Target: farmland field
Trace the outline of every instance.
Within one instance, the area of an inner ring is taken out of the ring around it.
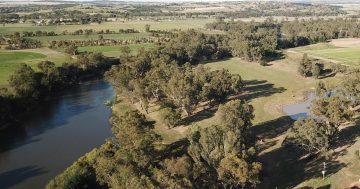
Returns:
[[[41,61],[47,60],[52,61],[59,65],[65,60],[67,56],[59,52],[55,51],[45,48],[41,49],[30,50],[10,51],[6,51],[4,50],[0,51],[0,86],[3,86],[7,84],[7,81],[10,75],[15,71],[18,66],[22,63],[28,64],[36,70],[36,65]]]
[[[8,24],[4,27],[0,27],[0,34],[17,32],[30,31],[34,32],[39,30],[44,31],[53,31],[57,33],[60,33],[66,30],[69,32],[72,32],[81,29],[85,30],[86,29],[103,30],[110,29],[114,31],[118,31],[120,29],[135,29],[141,31],[139,32],[144,32],[146,24],[149,24],[153,30],[164,30],[179,29],[184,30],[192,28],[204,28],[206,23],[210,23],[214,21],[214,19],[188,19],[184,20],[170,20],[156,21],[144,20],[122,21],[106,22],[99,24],[76,25],[61,25],[41,26],[37,26],[30,23],[26,23]]]
[[[360,47],[355,45],[351,46],[342,47],[338,46],[335,46],[336,43],[331,44],[317,44],[304,47],[300,47],[293,50],[303,53],[306,53],[315,58],[323,59],[326,60],[337,63],[344,64],[352,66],[357,66],[359,65],[360,57]]]

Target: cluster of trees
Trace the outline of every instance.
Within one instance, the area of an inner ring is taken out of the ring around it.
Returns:
[[[82,188],[86,187],[113,188],[127,188],[131,189],[142,188],[249,188],[256,187],[259,182],[261,164],[256,161],[255,150],[253,146],[252,137],[249,131],[253,117],[253,108],[244,101],[234,100],[220,107],[218,111],[220,121],[219,125],[212,125],[205,128],[195,128],[179,147],[173,146],[163,146],[161,137],[155,133],[153,123],[147,120],[144,115],[136,111],[127,112],[120,116],[115,115],[111,118],[112,130],[115,136],[95,151],[87,155],[54,179],[47,185],[46,189],[63,188]]]
[[[57,10],[72,7],[75,5],[73,4],[55,4],[49,5],[31,4],[22,5],[20,4],[15,4],[17,5],[13,6],[12,5],[0,7],[0,13],[31,13],[36,12],[42,10],[47,10],[51,9],[52,10]]]
[[[355,37],[360,37],[360,22],[356,19],[351,19],[337,18],[335,19],[321,19],[301,20],[296,20],[288,22],[284,21],[285,22],[280,23],[281,31],[281,48],[287,48],[306,45],[319,42],[324,42],[328,40],[342,38]]]
[[[63,10],[58,10],[47,12],[37,12],[30,14],[26,14],[22,16],[26,19],[39,20],[44,21],[39,23],[40,24],[52,25],[57,24],[84,24],[97,23],[101,23],[104,19],[105,21],[104,15],[100,14],[88,14],[84,12],[76,10],[69,11],[65,10],[61,9]]]
[[[324,65],[319,63],[313,63],[308,57],[306,53],[305,53],[299,65],[298,70],[299,74],[305,77],[312,77],[310,76],[317,78],[322,74],[324,67]]]
[[[238,21],[236,22],[226,22],[220,19],[220,20],[214,23],[207,24],[206,27],[210,29],[214,29],[227,31],[227,37],[229,41],[228,45],[232,52],[232,55],[243,58],[249,61],[256,61],[260,62],[265,59],[277,56],[278,40],[278,26],[269,19],[263,23],[247,22]]]
[[[99,34],[99,39],[78,40],[57,40],[51,41],[49,47],[52,48],[64,48],[72,46],[76,46],[80,47],[85,46],[105,46],[124,45],[133,44],[154,43],[160,43],[167,42],[171,39],[162,37],[157,38],[153,37],[144,38],[124,39],[125,40],[118,39],[120,40],[110,39],[104,39],[104,36],[100,35]]]
[[[240,18],[263,17],[280,16],[291,17],[307,17],[328,16],[332,16],[343,15],[347,14],[346,11],[341,10],[341,7],[337,6],[327,5],[305,4],[299,3],[295,3],[273,2],[265,2],[261,3],[258,3],[251,8],[246,8],[245,10],[233,11],[229,11],[223,12],[220,14],[228,18]]]
[[[0,37],[0,43],[1,45],[5,45],[5,49],[11,50],[26,49],[40,48],[42,45],[40,41],[38,40],[33,39],[25,37],[20,36],[20,33],[16,32],[15,34],[8,37]]]
[[[122,34],[135,33],[139,33],[139,31],[134,29],[119,29],[119,31],[118,32],[110,30],[111,29],[101,30],[97,31],[93,29],[80,29],[70,33],[68,31],[64,31],[63,30],[62,35],[69,35],[67,34],[74,35],[82,35],[99,34],[115,34],[117,33]]]
[[[137,56],[131,56],[130,50],[125,47],[122,51],[121,59],[123,64],[115,66],[107,73],[107,77],[116,88],[131,102],[138,102],[145,111],[147,111],[149,102],[151,100],[170,102],[177,109],[181,109],[188,115],[192,114],[200,102],[209,101],[222,101],[226,99],[228,95],[238,92],[242,86],[242,81],[240,76],[231,74],[227,71],[210,71],[204,67],[194,68],[190,65],[196,65],[202,62],[210,60],[214,60],[226,57],[228,54],[221,46],[221,38],[217,38],[213,36],[208,36],[191,30],[187,32],[182,32],[168,43],[159,46],[158,48],[147,51],[142,50]]]
[[[254,22],[233,21],[227,22],[220,18],[217,22],[206,24],[206,28],[225,31],[227,32],[228,44],[232,52],[233,56],[237,56],[250,61],[261,61],[268,58],[273,58],[279,55],[276,50],[306,45],[319,42],[325,42],[332,39],[352,37],[360,37],[360,22],[355,19],[345,19],[341,18],[331,19],[319,19],[284,21],[279,22],[269,18],[262,23]],[[312,75],[307,70],[303,75]],[[311,67],[318,70],[319,65]]]
[[[64,63],[62,66],[58,67],[52,62],[46,61],[41,62],[37,65],[39,71],[37,72],[31,67],[25,64],[22,64],[9,79],[9,85],[12,90],[1,89],[0,96],[1,115],[0,120],[0,125],[5,125],[21,119],[21,115],[26,114],[29,109],[35,104],[52,95],[57,91],[66,87],[77,83],[80,81],[90,77],[102,76],[105,71],[109,69],[112,65],[117,64],[118,60],[108,58],[98,53],[91,53],[85,54],[79,55],[76,61],[72,63]]]
[[[9,13],[11,14],[0,14],[0,23],[15,23],[19,22],[20,18],[21,17],[17,14]]]
[[[284,144],[297,146],[310,153],[321,153],[326,154],[337,141],[337,136],[339,132],[339,127],[356,119],[355,115],[359,113],[360,107],[360,72],[357,70],[351,73],[335,88],[328,88],[323,82],[319,82],[316,91],[318,98],[313,101],[311,108],[311,114],[309,117],[301,119],[295,122],[294,127],[289,130],[287,138]]]
[[[232,10],[230,11],[203,11],[195,12],[197,11],[187,12],[185,11],[189,6],[182,6],[182,4],[172,5],[174,4],[164,5],[149,5],[145,6],[139,5],[133,5],[125,11],[114,12],[117,16],[128,19],[141,16],[144,17],[161,17],[159,16],[168,17],[187,17],[185,18],[200,17],[221,16],[229,18],[247,18],[254,17],[277,16],[297,17],[314,16],[335,16],[345,14],[347,12],[340,9],[342,8],[338,6],[295,3],[273,2],[253,2],[247,1],[246,3],[242,2],[229,2],[228,5]],[[216,6],[216,4],[209,4],[208,3],[209,7]],[[208,4],[205,3],[201,3],[204,7]],[[194,4],[193,7],[190,8],[196,8],[196,4]],[[164,10],[170,10],[168,11],[162,11]]]
[[[30,31],[26,31],[22,32],[22,36],[25,37],[43,36],[57,36],[57,34],[53,31],[41,31],[39,30],[34,32]]]

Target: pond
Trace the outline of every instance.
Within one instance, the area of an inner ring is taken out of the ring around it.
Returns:
[[[302,117],[305,118],[308,116],[310,109],[309,109],[311,105],[312,102],[316,97],[315,93],[311,92],[312,93],[309,93],[306,100],[302,102],[294,104],[287,105],[283,107],[283,111],[292,118],[292,119],[297,120]]]

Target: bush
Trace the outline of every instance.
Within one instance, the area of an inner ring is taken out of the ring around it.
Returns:
[[[99,187],[96,181],[96,176],[95,171],[93,167],[94,161],[95,161],[96,149],[90,152],[84,156],[80,158],[74,164],[67,168],[64,172],[57,176],[53,179],[47,184],[46,189],[72,189],[93,188],[99,188]]]
[[[356,150],[355,153],[356,157],[360,160],[360,151],[358,150]]]
[[[177,109],[168,108],[164,108],[161,113],[161,119],[163,123],[164,124],[169,128],[171,128],[175,126],[180,122],[181,118],[181,111],[180,111]]]

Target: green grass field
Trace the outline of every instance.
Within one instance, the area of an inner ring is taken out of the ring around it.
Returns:
[[[4,27],[0,26],[0,34],[17,32],[30,31],[34,32],[39,30],[44,31],[53,31],[57,33],[60,33],[67,29],[68,32],[72,32],[81,29],[87,29],[104,30],[109,29],[114,31],[118,31],[120,29],[127,29],[132,28],[140,31],[141,32],[145,32],[145,25],[149,24],[153,30],[166,30],[179,29],[184,30],[192,28],[204,28],[205,24],[215,21],[214,19],[188,19],[184,20],[169,20],[163,21],[139,20],[122,21],[108,22],[104,22],[100,24],[75,25],[74,25],[36,26],[30,23],[26,23],[8,24]]]
[[[106,56],[113,57],[117,57],[120,55],[120,51],[123,46],[124,48],[124,45],[118,45],[114,46],[96,46],[80,47],[78,48],[80,52],[86,52],[84,51],[91,52],[100,52],[104,54]],[[144,48],[147,49],[152,48],[156,45],[152,44],[148,43],[149,44],[132,44],[127,46],[130,47],[130,48],[133,54],[136,54],[140,48]]]
[[[59,65],[65,61],[68,56],[62,53],[46,48],[43,48],[39,49],[24,50],[16,51],[10,51],[0,50],[0,86],[6,86],[9,77],[17,68],[21,63],[25,63],[29,65],[34,69],[36,70],[37,69],[36,65],[41,61],[47,60],[52,61],[56,63],[56,65]]]
[[[294,50],[299,52],[306,53],[316,58],[320,58],[329,60],[331,61],[332,60],[338,63],[346,64],[352,66],[358,66],[360,62],[360,47],[339,47],[333,46],[329,44],[314,44],[316,45],[312,45],[304,47],[295,48]]]
[[[6,84],[9,77],[16,69],[19,65],[21,63],[26,63],[31,64],[39,61],[47,57],[46,56],[46,55],[30,52],[0,52],[0,85],[2,85]]]

